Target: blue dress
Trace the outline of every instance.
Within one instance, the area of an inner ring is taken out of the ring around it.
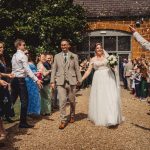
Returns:
[[[28,114],[31,114],[40,115],[40,111],[41,105],[40,107],[41,100],[38,86],[37,85],[30,77],[26,77],[26,82],[28,93]],[[37,71],[37,69],[35,65],[30,63],[29,66],[33,73],[36,73]]]

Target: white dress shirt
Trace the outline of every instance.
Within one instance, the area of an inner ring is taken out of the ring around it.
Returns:
[[[35,81],[39,80],[38,79],[34,74],[29,67],[28,63],[28,59],[26,55],[25,55],[23,51],[19,50],[17,50],[17,52],[13,55],[12,62],[12,72],[15,76],[16,77],[20,78],[24,78],[28,76],[34,80]]]
[[[134,32],[133,34],[134,38],[138,41],[136,42],[140,42],[138,43],[141,44],[142,47],[146,50],[150,50],[150,42],[149,42],[141,36],[138,32]]]

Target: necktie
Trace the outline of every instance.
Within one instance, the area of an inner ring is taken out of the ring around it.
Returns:
[[[65,52],[64,57],[65,57],[64,60],[66,64],[67,61],[67,54]]]

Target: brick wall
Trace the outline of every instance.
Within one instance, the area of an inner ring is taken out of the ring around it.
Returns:
[[[129,28],[127,27],[130,25],[131,25],[135,27],[135,20],[133,21],[134,20],[123,21],[119,21],[115,20],[117,21],[101,21],[89,22],[89,28],[90,30],[107,29],[117,30],[130,32]],[[150,52],[142,49],[140,45],[138,44],[134,38],[132,38],[132,58],[136,58],[141,56],[141,54],[145,54],[146,57],[150,57]],[[143,37],[149,41],[150,41],[150,19],[146,19],[148,20],[144,20],[143,23],[142,23],[140,28],[137,28],[137,30],[142,36],[143,34]]]

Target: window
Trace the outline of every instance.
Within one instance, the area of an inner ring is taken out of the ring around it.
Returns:
[[[107,51],[116,51],[116,37],[111,36],[109,37],[110,36],[106,37],[108,36],[104,37],[104,49]]]
[[[96,43],[102,43],[102,45],[107,52],[112,54],[129,54],[131,50],[131,36],[133,36],[129,33],[121,31],[109,30],[101,30],[97,31],[98,30],[90,32],[81,45],[82,48],[80,48],[79,53],[83,53],[90,54],[88,55],[94,54],[95,46]]]
[[[130,42],[131,38],[128,36],[120,36],[122,37],[118,37],[118,51],[130,51]]]
[[[78,45],[77,44],[77,48],[76,51],[79,52],[85,52],[89,51],[89,37],[85,37],[87,38],[84,38],[83,42]]]
[[[90,37],[90,50],[93,51],[95,50],[95,47],[96,43],[102,43],[102,37],[99,37],[95,36],[97,37]]]

